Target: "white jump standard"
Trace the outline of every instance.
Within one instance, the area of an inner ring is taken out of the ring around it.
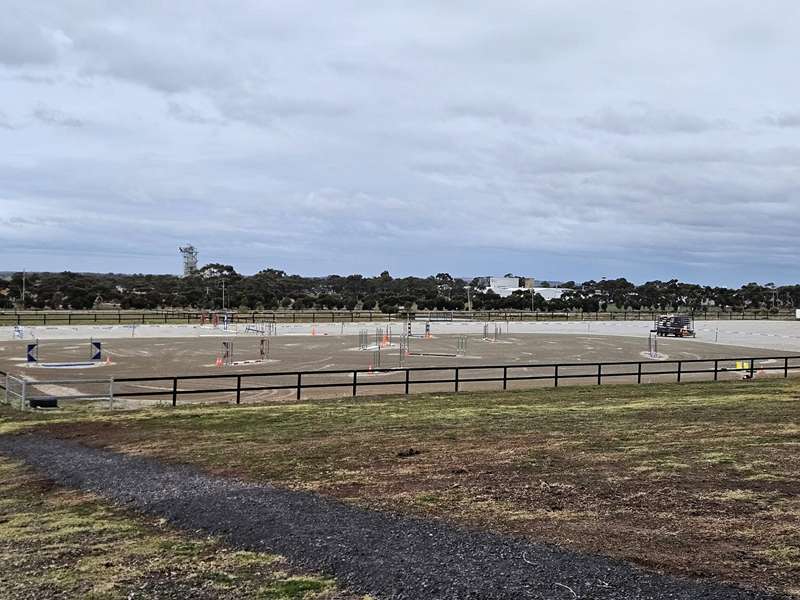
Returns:
[[[424,334],[414,334],[412,331],[412,324],[411,320],[407,320],[407,328],[406,337],[413,338],[432,339],[431,326],[430,321],[425,322],[425,330]]]

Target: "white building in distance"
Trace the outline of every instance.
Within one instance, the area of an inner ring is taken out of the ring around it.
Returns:
[[[559,299],[569,290],[568,288],[548,287],[533,287],[532,289],[535,294],[538,293],[547,301],[555,299]]]
[[[568,288],[550,287],[536,287],[534,278],[504,277],[490,277],[488,289],[492,290],[496,294],[502,297],[507,297],[513,294],[513,292],[523,290],[532,290],[534,294],[538,293],[547,301],[561,298],[565,292],[569,291]]]
[[[496,294],[502,297],[509,297],[513,292],[524,288],[520,288],[520,278],[516,277],[490,277],[488,289],[490,289]]]

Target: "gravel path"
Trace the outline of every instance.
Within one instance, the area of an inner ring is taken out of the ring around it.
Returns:
[[[130,508],[165,518],[178,527],[220,535],[235,547],[280,553],[295,564],[332,575],[344,586],[383,599],[447,599],[650,600],[774,600],[778,596],[704,583],[690,582],[649,572],[615,561],[482,532],[465,531],[441,523],[360,509],[310,493],[296,492],[209,476],[189,467],[170,465],[36,435],[0,436],[0,451],[22,459],[59,484],[92,492]]]

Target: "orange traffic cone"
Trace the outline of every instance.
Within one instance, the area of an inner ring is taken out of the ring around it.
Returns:
[[[111,359],[111,357],[107,355],[106,362],[105,360],[106,365],[108,365],[112,364]]]
[[[217,358],[214,365],[217,367],[221,367],[223,366],[223,362],[222,358],[218,357]]]

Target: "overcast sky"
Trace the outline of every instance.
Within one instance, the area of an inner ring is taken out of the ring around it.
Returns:
[[[0,1],[0,269],[179,272],[178,245],[191,242],[200,250],[200,262],[228,262],[247,274],[269,266],[303,274],[363,273],[480,275],[512,272],[544,279],[577,279],[622,276],[638,281],[676,277],[711,284],[738,284],[748,281],[800,282],[800,3],[796,0],[579,1],[461,2],[197,2]]]

